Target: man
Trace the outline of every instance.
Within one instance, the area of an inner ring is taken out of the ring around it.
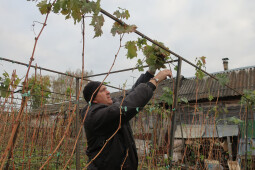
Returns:
[[[98,169],[107,170],[117,170],[122,169],[135,170],[138,166],[138,161],[137,152],[131,128],[129,122],[149,101],[153,95],[153,92],[156,88],[157,84],[168,77],[173,76],[170,70],[166,69],[166,70],[161,71],[154,77],[153,71],[148,71],[144,74],[141,75],[132,88],[124,98],[122,96],[118,101],[113,101],[110,96],[110,93],[104,85],[99,86],[102,83],[93,81],[87,84],[84,89],[83,92],[84,97],[88,104],[82,111],[82,119],[86,114],[85,122],[84,124],[88,145],[86,153],[89,158],[89,164],[88,169],[94,170]],[[100,89],[95,92],[96,88]],[[89,106],[89,110],[87,110]]]

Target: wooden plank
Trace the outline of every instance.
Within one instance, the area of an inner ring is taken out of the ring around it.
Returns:
[[[237,161],[228,161],[228,166],[230,170],[241,170],[239,165]]]

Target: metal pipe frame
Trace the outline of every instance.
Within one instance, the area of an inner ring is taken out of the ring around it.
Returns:
[[[174,95],[173,108],[173,113],[171,121],[170,138],[169,154],[170,162],[170,169],[172,166],[173,151],[174,141],[174,137],[176,126],[176,118],[177,110],[179,110],[178,107],[178,93],[180,85],[181,73],[182,60],[180,57],[178,60],[178,67],[176,75],[176,79],[174,91]]]

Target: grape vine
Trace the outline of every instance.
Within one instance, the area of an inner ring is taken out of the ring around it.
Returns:
[[[46,0],[41,0],[37,5],[42,15],[49,13],[51,11],[57,14],[61,14],[65,16],[66,19],[73,19],[75,24],[80,22],[83,16],[87,14],[92,14],[92,19],[90,25],[94,27],[94,31],[95,33],[94,38],[103,35],[102,27],[104,24],[104,19],[103,14],[99,15],[100,9],[101,11],[100,4],[100,0],[94,1],[70,0],[58,0],[54,3],[49,2]],[[153,44],[148,46],[146,39],[137,38],[139,39],[136,41],[130,41],[126,42],[125,47],[127,50],[127,58],[130,59],[137,57],[137,51],[141,50],[145,56],[144,60],[138,59],[137,62],[137,66],[139,71],[143,71],[143,63],[147,63],[151,68],[156,69],[165,68],[164,63],[169,59],[170,53],[157,46]],[[116,34],[121,35],[127,33],[135,32],[138,26],[134,25],[128,25],[124,23],[114,22],[111,29],[111,33],[114,37]],[[113,14],[122,21],[129,19],[130,15],[128,10],[119,7]],[[164,44],[156,41],[160,45],[164,46]],[[33,0],[27,0],[30,1],[35,1]]]
[[[11,78],[7,72],[5,70],[3,74],[2,73],[3,77],[0,76],[0,82],[1,80],[0,87],[0,96],[4,98],[8,97],[10,94],[10,89],[9,85],[11,85],[12,89],[16,89],[21,80],[17,75],[14,76],[15,80],[12,82]]]
[[[206,65],[205,67],[206,61],[205,62],[206,57],[204,56],[200,57],[195,59],[196,63],[196,66],[199,68],[196,68],[196,72],[195,75],[198,79],[202,80],[205,75],[206,74],[202,71],[201,70],[202,68],[206,69]]]
[[[159,47],[154,44],[150,45],[148,45],[146,39],[140,38],[139,37],[137,41],[130,41],[126,42],[125,47],[127,50],[127,58],[132,59],[136,57],[137,57],[137,50],[141,50],[145,56],[145,57],[143,60],[139,59],[137,61],[137,66],[139,71],[143,71],[143,64],[144,62],[148,64],[149,67],[156,70],[156,69],[165,68],[165,65],[164,65],[169,58],[170,60],[170,53]],[[154,41],[156,42],[162,46],[164,46],[165,45],[161,42]]]
[[[49,13],[51,11],[57,14],[61,14],[65,16],[65,19],[71,19],[71,17],[74,21],[74,24],[78,23],[83,19],[81,18],[87,14],[88,14],[92,15],[92,19],[90,23],[90,25],[94,27],[94,31],[95,33],[94,38],[97,37],[101,36],[103,34],[102,27],[104,24],[104,16],[99,14],[99,13],[101,9],[100,0],[95,1],[79,0],[58,0],[54,3],[49,2],[46,0],[42,0],[38,2],[37,6],[39,9],[42,15]],[[120,24],[117,22],[115,22],[112,27],[111,32],[114,37],[116,33],[120,34],[133,32],[138,28],[134,25]],[[113,15],[120,19],[128,19],[130,16],[129,12],[125,9],[119,8],[119,10],[116,10]],[[30,1],[36,1],[34,0],[27,0]]]

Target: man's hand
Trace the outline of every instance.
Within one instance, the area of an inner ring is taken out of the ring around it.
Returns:
[[[157,84],[158,83],[164,80],[168,77],[171,78],[172,77],[172,73],[171,70],[167,69],[166,69],[162,71],[161,71],[152,79],[149,81],[152,83],[156,86]]]

